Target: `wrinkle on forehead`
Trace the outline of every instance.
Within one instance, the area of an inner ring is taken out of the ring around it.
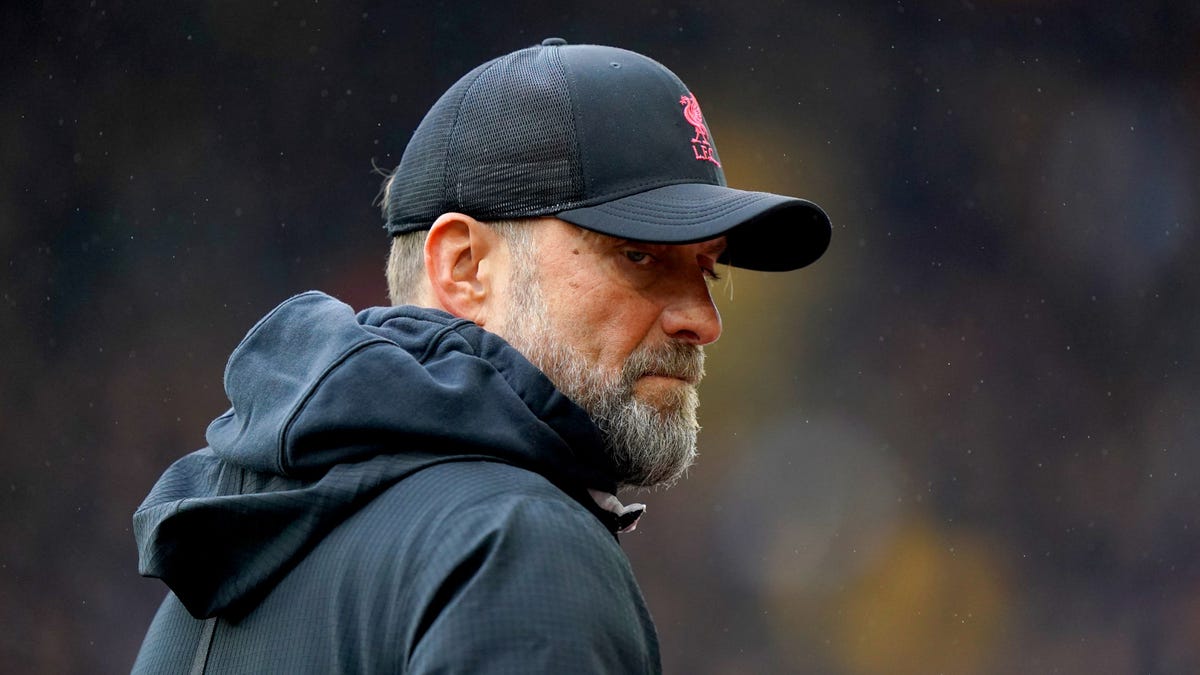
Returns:
[[[571,224],[575,229],[579,238],[588,243],[598,246],[614,245],[621,240],[615,237],[577,226]]]

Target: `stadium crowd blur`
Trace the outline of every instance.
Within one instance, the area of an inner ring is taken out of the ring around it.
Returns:
[[[727,333],[712,349],[702,394],[700,462],[676,489],[638,496],[650,506],[637,533],[622,537],[658,625],[668,673],[1200,673],[1200,254],[1200,11],[1196,3],[983,0],[861,3],[491,3],[228,2],[133,5],[96,0],[90,3],[25,3],[0,10],[0,276],[0,336],[5,362],[0,404],[0,671],[71,673],[126,671],[165,587],[138,577],[129,517],[165,465],[202,443],[206,423],[226,408],[221,379],[226,356],[261,313],[293,293],[318,287],[360,308],[386,302],[382,270],[387,244],[373,201],[381,180],[372,165],[391,170],[422,113],[455,78],[481,61],[550,36],[631,47],[674,68],[702,100],[731,185],[811,197],[827,209],[836,224],[831,252],[813,268],[781,277],[738,271],[717,284]]]

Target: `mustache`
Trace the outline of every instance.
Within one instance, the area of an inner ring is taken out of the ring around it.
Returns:
[[[704,366],[705,355],[702,347],[677,340],[673,340],[662,345],[638,347],[627,359],[622,370],[622,380],[627,387],[632,387],[638,378],[649,375],[673,377],[684,380],[693,385],[698,384],[705,374]]]

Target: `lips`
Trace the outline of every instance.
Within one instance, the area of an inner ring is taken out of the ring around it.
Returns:
[[[640,377],[659,377],[679,380],[691,385],[697,385],[700,379],[690,374],[677,373],[679,374],[656,372],[647,372]]]

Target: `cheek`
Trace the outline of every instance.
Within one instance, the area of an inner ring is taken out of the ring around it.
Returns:
[[[659,314],[644,299],[628,297],[628,294],[617,292],[603,292],[594,287],[588,292],[569,294],[561,306],[562,311],[553,319],[559,324],[560,332],[572,347],[602,368],[620,371],[628,357],[637,347],[646,342]]]
[[[636,306],[636,302],[624,305],[616,304],[606,306],[600,328],[591,339],[595,341],[605,366],[614,370],[622,369],[630,355],[641,346],[654,342],[653,335],[658,314],[650,308]]]

